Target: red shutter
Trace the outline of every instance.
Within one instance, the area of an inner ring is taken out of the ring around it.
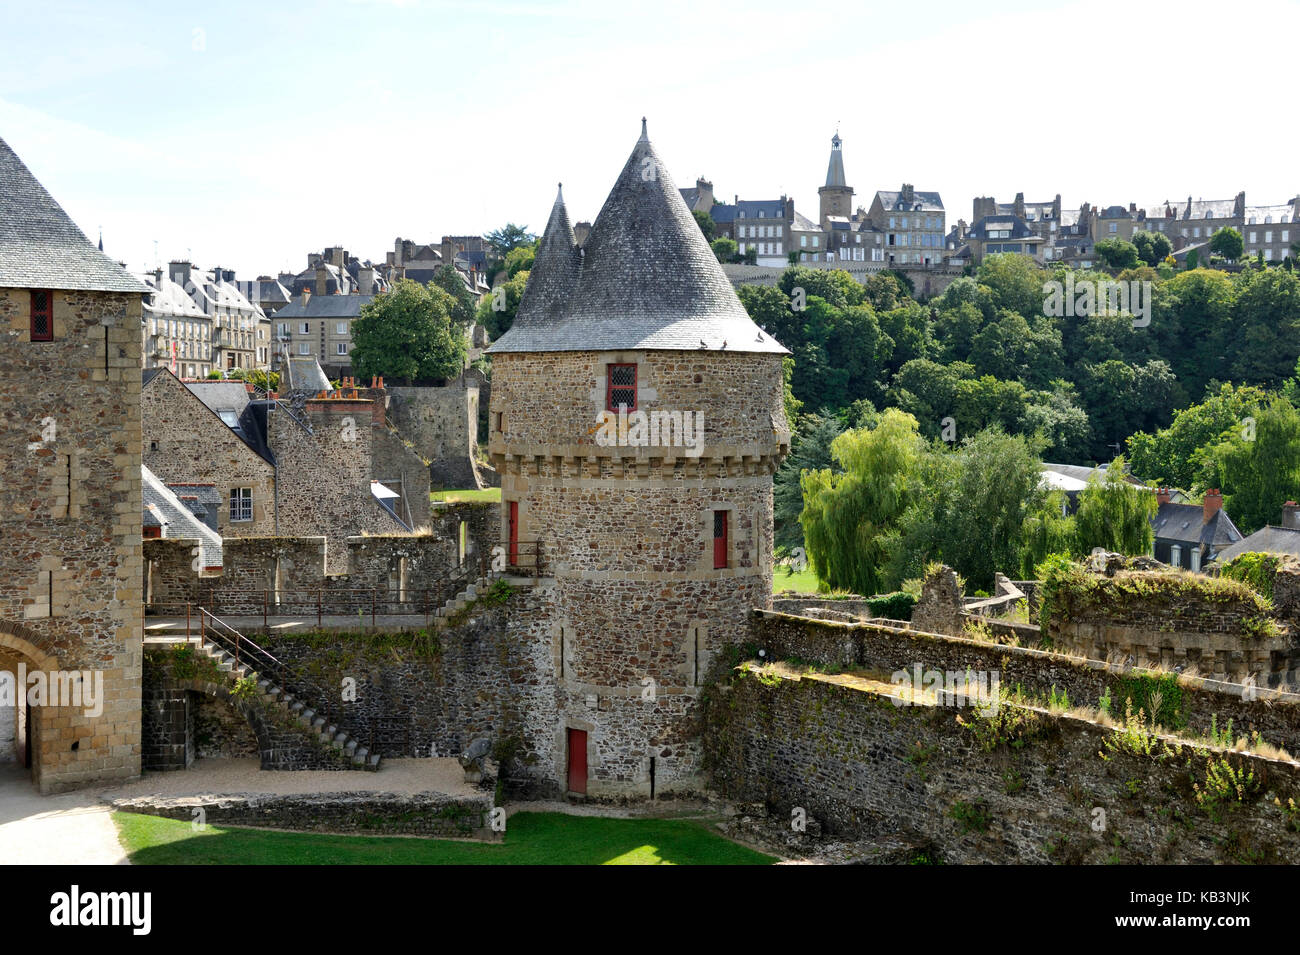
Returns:
[[[713,553],[715,569],[722,569],[728,567],[728,513],[724,511],[714,511]]]
[[[508,520],[509,566],[518,566],[518,501],[508,501]]]
[[[568,732],[568,771],[567,788],[569,792],[586,795],[587,791],[587,731],[570,728]]]
[[[31,290],[30,295],[30,341],[53,341],[53,293],[48,290]]]

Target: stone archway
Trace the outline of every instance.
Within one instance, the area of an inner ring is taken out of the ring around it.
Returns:
[[[39,788],[42,775],[41,740],[48,733],[49,725],[55,714],[46,707],[27,705],[27,691],[23,674],[37,671],[52,672],[60,669],[58,658],[48,653],[29,637],[37,636],[20,625],[0,624],[0,669],[3,673],[4,686],[0,688],[0,764],[21,768]],[[22,774],[14,773],[15,778]]]
[[[267,766],[274,746],[273,735],[265,717],[257,708],[236,698],[225,686],[200,679],[180,679],[172,677],[145,688],[143,712],[144,732],[143,769],[155,771],[181,770],[188,767],[196,757],[198,748],[195,737],[195,707],[192,701],[194,695],[220,701],[243,720],[252,731],[263,766]]]

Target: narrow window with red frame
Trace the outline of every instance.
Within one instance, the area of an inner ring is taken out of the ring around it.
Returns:
[[[48,290],[31,290],[30,295],[30,341],[52,341],[54,328],[53,321],[53,293]]]
[[[728,565],[728,512],[724,510],[714,510],[713,515],[713,563],[714,569],[725,569]]]
[[[623,407],[629,412],[637,410],[637,366],[633,364],[610,364],[607,370],[607,410],[617,412]]]

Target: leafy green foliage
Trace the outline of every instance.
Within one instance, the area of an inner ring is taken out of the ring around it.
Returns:
[[[1123,457],[1114,460],[1101,479],[1094,475],[1080,493],[1075,520],[1077,540],[1074,553],[1083,555],[1098,547],[1126,555],[1144,554],[1150,550],[1154,537],[1151,521],[1157,510],[1156,497],[1146,488],[1124,480],[1125,469]]]
[[[1214,233],[1209,244],[1211,252],[1234,262],[1241,258],[1244,250],[1244,242],[1240,232],[1233,227],[1222,227]]]
[[[1271,600],[1273,596],[1273,585],[1277,570],[1281,563],[1281,557],[1275,554],[1248,552],[1239,555],[1222,566],[1221,575],[1228,578],[1243,581],[1264,597]]]
[[[442,381],[456,376],[464,367],[467,343],[463,328],[452,320],[459,303],[436,285],[423,286],[411,280],[399,280],[392,289],[362,306],[360,316],[352,325],[353,350],[351,358],[353,368],[358,377],[381,376],[397,381]]]
[[[1208,453],[1210,485],[1222,489],[1225,506],[1243,533],[1249,533],[1279,518],[1282,504],[1288,500],[1300,498],[1300,412],[1280,395],[1259,411],[1254,420],[1237,432],[1232,432]]]
[[[486,234],[485,238],[489,244],[499,255],[504,256],[516,248],[533,243],[537,236],[529,232],[526,226],[517,225],[513,223],[508,223],[504,226]]]
[[[1121,239],[1105,239],[1096,243],[1095,252],[1105,263],[1108,268],[1116,271],[1135,268],[1139,265],[1140,258],[1139,251],[1135,244]]]
[[[1150,715],[1153,724],[1179,730],[1186,725],[1183,703],[1184,699],[1183,689],[1173,674],[1156,675],[1136,674],[1121,678],[1107,690],[1108,698],[1124,703],[1125,707]]]

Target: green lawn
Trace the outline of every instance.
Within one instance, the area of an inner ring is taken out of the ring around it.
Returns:
[[[790,591],[802,593],[816,593],[819,588],[819,581],[811,567],[799,572],[787,573],[790,565],[777,565],[774,569],[774,591],[778,593]]]
[[[699,821],[674,819],[619,819],[551,813],[519,812],[509,818],[505,842],[498,844],[430,839],[332,835],[208,827],[202,832],[194,832],[189,821],[118,812],[113,817],[131,862],[138,865],[311,865],[378,864],[388,865],[669,864],[771,864],[775,859],[720,837]]]
[[[446,502],[450,503],[465,502],[492,502],[499,503],[501,499],[501,488],[487,488],[485,489],[469,489],[433,491],[430,496],[433,502]]]

